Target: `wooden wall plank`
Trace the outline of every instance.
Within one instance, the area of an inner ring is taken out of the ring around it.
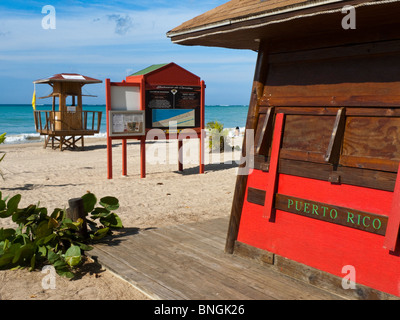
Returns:
[[[259,49],[252,90],[249,106],[248,116],[246,123],[246,130],[242,149],[242,158],[247,156],[243,154],[246,150],[246,134],[247,130],[255,130],[257,125],[259,110],[259,102],[263,94],[264,89],[264,85],[266,81],[269,68],[269,64],[267,50],[261,42]],[[248,175],[243,173],[237,176],[236,185],[234,193],[230,219],[227,236],[225,251],[231,254],[233,254],[235,242],[237,238],[244,200],[246,189]],[[245,162],[241,161],[240,169],[247,165]]]

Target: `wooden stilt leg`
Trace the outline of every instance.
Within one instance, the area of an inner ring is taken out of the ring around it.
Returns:
[[[44,149],[48,148],[47,147],[48,141],[49,143],[50,136],[50,135],[45,138]]]

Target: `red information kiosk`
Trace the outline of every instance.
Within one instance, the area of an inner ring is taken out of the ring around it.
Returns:
[[[292,1],[232,0],[168,32],[173,42],[185,45],[201,45],[254,50],[258,52],[245,135],[254,134],[254,168],[246,175],[238,176],[234,196],[225,252],[244,255],[258,261],[271,264],[271,268],[329,290],[360,299],[389,299],[400,297],[400,89],[400,21],[398,17],[400,1],[330,1]]]
[[[112,82],[106,78],[107,145],[108,179],[112,179],[112,139],[122,140],[122,175],[127,176],[127,139],[139,140],[141,144],[141,178],[146,177],[146,140],[160,139],[160,133],[167,139],[174,139],[178,141],[179,163],[179,171],[183,171],[183,140],[189,138],[199,138],[199,173],[204,173],[204,139],[205,83],[197,76],[174,63],[153,65],[129,76],[123,82]]]

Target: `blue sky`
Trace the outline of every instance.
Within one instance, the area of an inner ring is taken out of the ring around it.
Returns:
[[[64,72],[79,73],[103,80],[109,78],[113,81],[121,81],[128,75],[153,64],[174,62],[202,78],[206,83],[206,105],[248,104],[256,59],[256,52],[221,48],[190,47],[173,44],[166,36],[167,32],[182,23],[227,1],[228,0],[155,0],[151,1],[135,0],[103,1],[99,0],[81,1],[44,1],[0,0],[0,104],[29,104],[32,98],[33,86],[32,81]],[[98,98],[84,98],[84,104],[105,104],[104,84],[84,86],[84,93],[98,95]],[[42,29],[42,21],[46,16],[41,9],[46,5],[52,5],[56,11],[56,29]],[[46,85],[37,85],[37,96],[50,94],[51,88]],[[47,104],[51,100],[41,100]]]

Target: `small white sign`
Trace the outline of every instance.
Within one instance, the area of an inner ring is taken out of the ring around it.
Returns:
[[[70,80],[85,80],[85,78],[83,76],[79,75],[64,75],[63,73],[62,77],[65,79]]]

